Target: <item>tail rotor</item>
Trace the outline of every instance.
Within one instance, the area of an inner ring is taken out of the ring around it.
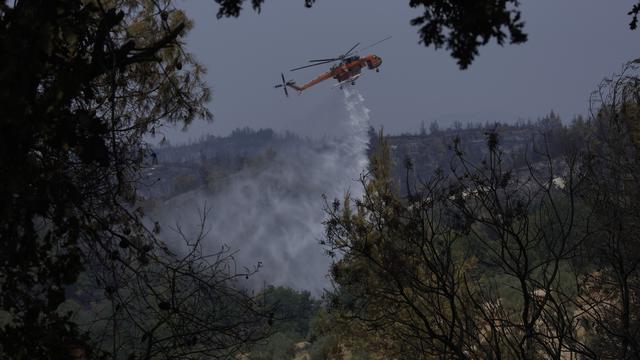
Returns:
[[[282,87],[286,96],[288,97],[289,96],[287,88],[289,86],[295,84],[295,81],[292,80],[286,81],[283,73],[281,73],[281,75],[282,83],[280,84],[275,85],[274,88],[280,88]]]

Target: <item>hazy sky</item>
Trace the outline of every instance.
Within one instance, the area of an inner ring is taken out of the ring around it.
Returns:
[[[324,65],[288,74],[288,69],[305,64],[308,59],[337,56],[359,41],[365,46],[389,35],[394,37],[369,51],[383,58],[380,74],[365,70],[357,85],[371,111],[371,124],[393,133],[418,130],[421,122],[439,121],[444,127],[453,121],[513,121],[519,118],[537,118],[554,109],[566,120],[587,111],[589,94],[603,78],[620,69],[622,63],[640,56],[637,45],[640,33],[628,30],[629,18],[626,14],[636,0],[522,0],[522,10],[530,40],[523,45],[501,47],[492,45],[481,48],[480,55],[468,70],[461,71],[445,49],[435,50],[418,44],[417,28],[410,26],[409,21],[421,11],[409,8],[408,1],[376,0],[318,0],[312,9],[304,8],[302,0],[277,1],[267,0],[260,15],[248,8],[236,19],[216,19],[217,6],[213,0],[179,0],[196,25],[187,39],[187,46],[208,69],[207,81],[213,90],[213,99],[209,106],[215,117],[214,123],[195,122],[187,132],[167,131],[168,138],[175,144],[207,134],[226,135],[236,127],[270,128],[312,136],[333,135],[343,96],[333,86],[333,79],[299,95],[285,98],[281,90],[271,87],[279,80],[280,72],[300,83],[305,82],[325,70]]]

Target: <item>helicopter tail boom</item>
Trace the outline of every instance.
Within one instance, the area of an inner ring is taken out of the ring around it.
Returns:
[[[304,89],[300,87],[299,87],[294,83],[296,82],[291,82],[286,85],[298,91],[299,92],[305,91],[304,90]]]

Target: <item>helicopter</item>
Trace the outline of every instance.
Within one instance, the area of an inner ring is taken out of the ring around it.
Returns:
[[[287,87],[293,88],[300,93],[309,88],[323,81],[333,78],[339,82],[335,85],[342,89],[345,84],[355,85],[355,81],[362,75],[361,69],[366,68],[379,72],[379,68],[382,63],[382,59],[378,56],[372,54],[361,57],[357,55],[351,55],[354,50],[361,44],[357,43],[342,55],[332,58],[309,60],[313,64],[297,67],[289,71],[295,71],[315,66],[338,62],[332,66],[329,70],[319,75],[315,78],[304,84],[299,86],[292,80],[286,81],[283,73],[281,73],[282,82],[274,86],[274,88],[283,88],[285,95],[288,97]],[[391,38],[390,36],[365,47],[359,51],[363,51]]]

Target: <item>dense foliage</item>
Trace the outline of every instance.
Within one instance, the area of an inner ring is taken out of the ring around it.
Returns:
[[[312,298],[310,293],[306,291],[297,291],[292,288],[271,286],[261,292],[260,297],[272,311],[269,323],[273,331],[272,335],[264,341],[250,349],[250,359],[271,360],[293,358],[298,350],[304,350],[309,335],[312,317],[320,310],[320,302]]]
[[[265,321],[251,297],[233,286],[234,278],[252,273],[236,274],[228,249],[203,256],[198,239],[185,239],[187,254],[172,254],[159,237],[160,224],[143,224],[144,210],[137,205],[136,183],[140,168],[152,158],[144,140],[164,122],[189,124],[194,118],[211,118],[204,105],[210,94],[200,79],[204,71],[183,48],[180,40],[190,25],[183,12],[173,7],[171,1],[115,1],[45,0],[41,1],[15,1],[12,6],[0,3],[0,117],[2,124],[0,147],[0,270],[0,352],[3,358],[142,357],[195,355],[222,356],[262,336]]]
[[[337,286],[332,302],[336,311],[332,321],[343,328],[344,343],[357,347],[364,337],[381,347],[377,353],[387,357],[408,358],[586,358],[632,359],[639,357],[640,324],[638,316],[640,287],[638,223],[638,102],[637,68],[630,64],[622,75],[604,82],[596,94],[593,117],[588,122],[578,118],[566,131],[553,133],[553,127],[539,133],[542,140],[520,150],[532,157],[503,152],[498,132],[486,131],[487,152],[474,162],[467,159],[477,157],[464,151],[459,138],[453,140],[448,170],[409,185],[405,196],[399,194],[390,173],[389,150],[382,137],[370,165],[370,171],[361,179],[366,192],[362,198],[346,198],[328,205],[327,242],[333,251],[341,254],[330,272]]]

